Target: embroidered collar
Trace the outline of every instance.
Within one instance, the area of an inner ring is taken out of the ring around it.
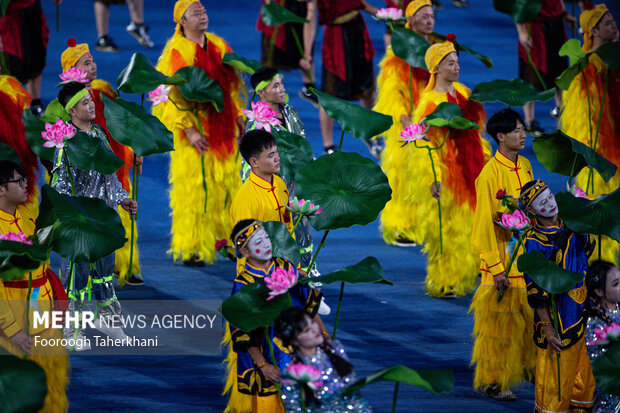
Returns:
[[[519,155],[517,154],[516,162],[514,162],[503,154],[498,149],[495,154],[495,158],[501,165],[510,169],[513,171],[520,169]]]
[[[267,270],[261,269],[253,266],[247,262],[246,262],[245,266],[245,270],[249,273],[255,276],[260,277],[268,277],[273,271],[275,266],[275,262],[273,259],[272,262],[268,268]]]
[[[16,209],[16,211],[14,215],[2,210],[0,210],[0,220],[11,223],[16,223],[20,218],[19,214],[18,213],[18,209]]]
[[[536,231],[546,234],[552,234],[557,233],[564,229],[564,225],[562,220],[559,218],[557,219],[560,221],[559,226],[552,226],[546,227],[539,225],[537,221],[535,221],[535,225],[534,227]]]
[[[265,180],[257,175],[252,171],[249,178],[253,184],[265,190],[272,190],[274,189],[273,180],[273,175],[272,177],[272,181],[271,183]]]

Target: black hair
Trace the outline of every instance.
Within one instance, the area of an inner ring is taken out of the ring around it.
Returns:
[[[0,160],[0,185],[5,185],[9,181],[13,179],[15,171],[23,177],[27,176],[26,175],[21,166],[14,162],[9,160]]]
[[[610,270],[614,268],[614,264],[604,260],[596,260],[591,263],[586,273],[585,282],[587,288],[587,292],[589,300],[586,309],[588,317],[599,317],[607,324],[611,324],[612,320],[607,315],[601,304],[601,299],[594,290],[599,289],[603,291],[603,298],[605,297],[606,289],[607,276]]]
[[[259,83],[265,80],[270,80],[274,78],[278,73],[278,71],[270,67],[264,66],[253,73],[250,78],[250,82],[254,90]]]
[[[71,99],[74,96],[79,92],[86,87],[83,83],[75,82],[71,82],[64,85],[60,90],[58,94],[58,100],[60,104],[64,107]]]
[[[256,221],[253,219],[244,219],[239,221],[235,224],[230,237],[233,242],[238,233],[243,229],[247,227],[253,222]]]
[[[497,134],[501,133],[506,134],[511,132],[516,129],[518,121],[525,126],[522,116],[517,112],[509,108],[505,108],[491,116],[488,121],[486,128],[489,135],[499,144]]]
[[[251,158],[261,154],[261,152],[276,145],[276,140],[271,134],[261,129],[255,129],[244,134],[239,144],[239,150],[244,159],[249,163]]]

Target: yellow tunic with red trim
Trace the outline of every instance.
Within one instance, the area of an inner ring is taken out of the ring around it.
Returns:
[[[126,163],[116,173],[117,177],[123,188],[127,193],[131,194],[132,190],[131,181],[129,177],[129,172],[133,167],[134,157],[134,153],[131,147],[123,145],[114,140],[107,128],[107,123],[105,119],[104,112],[105,107],[101,94],[103,94],[111,99],[116,99],[118,96],[110,84],[104,80],[96,79],[91,82],[93,89],[91,94],[95,103],[96,113],[96,117],[94,123],[103,127],[109,139],[110,145],[114,154]],[[129,273],[129,267],[131,248],[130,238],[131,230],[131,219],[129,214],[122,207],[118,206],[118,211],[128,239],[124,246],[115,252],[115,264],[114,273],[118,274],[120,286],[123,286],[127,277],[131,277],[131,274],[140,274],[139,254],[137,241],[138,237],[138,229],[136,224],[134,228],[134,241],[132,271]]]
[[[589,59],[589,65],[583,70],[587,81],[588,91],[582,75],[575,76],[568,90],[563,93],[563,107],[560,119],[561,130],[569,136],[593,148],[598,123],[601,112],[601,105],[605,89],[605,80],[609,75],[609,81],[598,136],[596,140],[596,151],[614,164],[620,169],[620,142],[617,129],[620,123],[620,72],[609,70],[597,54],[590,54]],[[577,175],[576,184],[586,192],[589,199],[593,199],[603,194],[611,193],[620,186],[620,174],[616,173],[607,184],[594,169],[589,180],[590,168],[585,168]],[[604,235],[601,245],[602,259],[618,264],[618,254],[620,250],[620,244]],[[598,259],[598,254],[594,253],[590,259]],[[590,96],[590,109],[588,109],[588,92]]]
[[[32,275],[31,308],[36,307],[39,313],[47,312],[53,310],[54,303],[52,287],[46,273],[49,263],[45,262],[35,270],[11,281],[0,280],[0,346],[17,356],[22,356],[23,352],[9,339],[21,331],[26,331],[25,306],[28,289],[29,274]],[[45,371],[48,390],[42,412],[54,413],[68,411],[68,401],[66,395],[66,388],[68,384],[68,376],[69,360],[63,347],[57,346],[53,350],[32,346],[32,355],[27,358],[35,362]],[[19,205],[14,215],[0,209],[0,233],[5,234],[9,232],[17,233],[22,232],[28,236],[32,235],[36,232],[35,218],[31,211],[24,205]],[[43,325],[35,329],[32,320],[34,311],[30,311],[30,323],[28,332],[31,337],[38,336],[45,338],[62,338],[62,333],[58,330],[46,329]],[[56,355],[42,354],[48,351]]]
[[[497,302],[498,292],[494,286],[493,276],[504,272],[510,260],[509,244],[514,235],[493,222],[501,220],[501,215],[511,211],[496,196],[498,191],[505,191],[506,195],[518,199],[522,186],[533,179],[531,164],[525,157],[517,156],[516,163],[506,157],[498,150],[493,158],[487,162],[476,180],[476,194],[477,200],[471,241],[481,260],[482,281],[474,295],[469,311],[474,313],[474,327],[473,334],[475,339],[471,363],[475,365],[474,388],[486,387],[492,384],[500,384],[503,390],[533,376],[535,365],[535,353],[530,330],[533,320],[533,312],[528,304],[526,288],[522,273],[519,272],[515,260],[510,270],[509,278],[511,285],[504,293],[501,302]],[[523,254],[522,246],[517,254]]]
[[[464,85],[454,82],[455,96],[433,90],[424,93],[414,115],[413,123],[418,123],[442,102],[456,103],[461,109],[464,117],[479,124],[480,129],[461,131],[445,128],[431,127],[426,135],[430,142],[422,141],[417,145],[429,145],[436,148],[446,141],[441,149],[432,151],[433,162],[438,181],[442,183],[441,202],[441,211],[443,222],[443,235],[444,251],[440,253],[440,233],[437,201],[431,195],[430,188],[434,181],[433,170],[427,149],[417,147],[413,144],[406,145],[403,149],[411,152],[411,162],[404,166],[410,175],[408,202],[415,225],[414,231],[416,240],[423,239],[425,246],[423,251],[428,254],[426,288],[429,295],[439,297],[449,293],[464,295],[472,291],[476,283],[480,259],[470,242],[476,200],[475,195],[475,179],[490,156],[490,144],[481,136],[486,116],[482,105],[468,99],[470,95],[469,89]]]
[[[385,242],[391,244],[400,236],[420,243],[424,240],[416,238],[415,225],[415,212],[411,210],[409,201],[411,178],[407,173],[406,165],[415,161],[412,152],[403,149],[399,134],[403,128],[401,120],[402,115],[412,116],[414,109],[418,106],[420,95],[426,86],[430,75],[426,70],[416,67],[412,68],[402,59],[396,56],[390,45],[386,51],[386,55],[380,64],[381,70],[377,79],[378,89],[377,101],[373,110],[393,117],[393,124],[383,135],[385,139],[385,148],[383,152],[381,161],[382,167],[388,178],[392,192],[392,198],[386,205],[381,215],[381,226]]]
[[[195,66],[200,68],[221,87],[224,93],[224,106],[221,112],[217,112],[211,103],[199,103],[186,100],[174,85],[169,94],[170,100],[153,107],[153,113],[174,135],[174,150],[171,154],[169,181],[171,185],[170,196],[170,206],[172,210],[172,235],[170,252],[175,259],[196,257],[210,263],[216,258],[215,239],[228,238],[233,225],[229,212],[230,203],[241,185],[239,174],[241,162],[237,144],[238,129],[236,121],[245,105],[240,97],[244,91],[242,83],[233,68],[221,63],[224,53],[232,51],[225,41],[214,34],[206,33],[206,49],[180,35],[171,38],[164,49],[156,68],[166,75],[172,75],[181,67]],[[200,132],[199,123],[192,110],[196,105],[200,117],[204,136],[209,144],[209,149],[202,157],[186,138],[184,130],[192,126]],[[202,171],[203,165],[208,190],[204,190]],[[205,196],[207,205],[205,214]]]

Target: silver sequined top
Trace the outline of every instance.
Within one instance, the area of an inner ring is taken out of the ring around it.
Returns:
[[[116,174],[104,175],[98,172],[91,170],[82,171],[76,168],[72,165],[69,166],[75,187],[76,196],[103,199],[107,205],[116,210],[118,205],[125,199],[129,197],[128,193],[123,189],[121,184],[118,180]],[[62,152],[66,148],[60,149],[56,148],[55,155],[55,162],[53,172],[52,185],[59,193],[72,196],[71,182],[67,173],[66,162],[67,158]],[[99,126],[94,125],[89,132],[85,132],[94,139],[102,139],[107,147],[111,150],[109,143],[105,134]]]
[[[595,403],[593,411],[595,413],[620,413],[620,397],[601,392],[597,389],[595,393]],[[592,317],[587,320],[586,334],[585,338],[587,344],[595,340],[595,329],[603,329],[607,324],[600,317]],[[593,361],[607,352],[607,346],[588,345],[587,348],[591,361]],[[615,324],[620,324],[620,310],[617,303],[615,310],[611,310],[605,309],[606,314]]]
[[[363,396],[358,393],[347,397],[340,392],[343,388],[355,382],[355,376],[354,372],[341,379],[337,372],[333,369],[329,358],[322,348],[317,348],[317,353],[313,356],[308,356],[298,355],[300,362],[314,367],[320,370],[322,374],[321,378],[322,386],[314,391],[315,398],[320,402],[320,406],[314,405],[306,406],[307,413],[343,413],[347,412],[368,413],[372,413],[372,408]],[[300,387],[294,382],[286,381],[282,383],[281,389],[283,404],[287,413],[292,412],[303,412],[300,397]],[[348,359],[339,341],[333,341],[329,343],[341,357]],[[287,376],[287,369],[282,374],[283,378]]]

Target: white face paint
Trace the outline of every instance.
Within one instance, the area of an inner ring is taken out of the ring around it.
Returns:
[[[246,247],[250,254],[250,258],[262,261],[266,261],[272,258],[272,245],[269,236],[263,228],[260,228],[251,236],[246,245]]]
[[[550,189],[546,188],[543,192],[538,195],[532,202],[531,205],[536,215],[542,217],[547,218],[551,218],[557,215],[558,210],[556,201],[554,196]]]

